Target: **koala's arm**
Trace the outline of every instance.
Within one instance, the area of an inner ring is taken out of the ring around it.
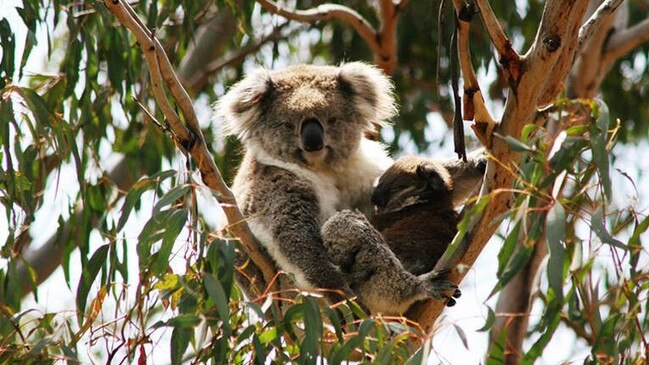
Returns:
[[[464,204],[465,200],[468,198],[481,186],[486,168],[487,158],[482,148],[473,151],[467,155],[467,162],[460,159],[448,159],[442,161],[443,166],[447,169],[451,176],[453,183],[453,206],[458,206]]]
[[[331,290],[324,294],[332,303],[345,299],[335,291],[341,291],[348,295],[352,294],[341,273],[328,257],[321,235],[318,215],[320,210],[316,194],[308,183],[301,180],[291,173],[279,168],[266,166],[263,171],[255,176],[256,186],[248,200],[250,204],[247,208],[247,215],[253,218],[251,228],[259,223],[270,237],[258,237],[264,244],[278,266],[289,273],[294,274],[298,285]]]

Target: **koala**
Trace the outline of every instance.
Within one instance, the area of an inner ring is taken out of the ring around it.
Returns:
[[[487,159],[482,150],[477,150],[468,155],[467,161],[457,160],[439,160],[408,156],[399,159],[380,177],[372,198],[376,211],[371,221],[374,227],[380,231],[389,246],[406,270],[415,275],[420,275],[432,270],[456,235],[459,216],[455,208],[463,203],[479,186],[482,181],[486,166]]]
[[[432,271],[419,275],[414,275],[405,269],[395,255],[388,247],[380,233],[374,228],[363,214],[357,211],[343,210],[332,217],[322,226],[322,235],[331,260],[345,275],[352,290],[357,294],[359,299],[372,313],[395,314],[400,315],[406,312],[413,303],[427,298],[446,299],[454,304],[453,299],[445,293],[454,290],[458,287],[450,281],[445,280],[448,271]]]
[[[370,65],[354,62],[335,66],[298,65],[281,70],[258,69],[233,86],[216,105],[217,117],[224,121],[224,133],[238,137],[242,143],[244,155],[232,186],[233,191],[252,231],[267,253],[282,270],[292,275],[296,286],[303,289],[321,288],[330,302],[335,302],[353,294],[346,279],[328,255],[321,233],[321,226],[336,212],[343,209],[358,209],[368,214],[372,211],[373,182],[393,163],[381,144],[366,137],[377,126],[384,125],[396,112],[392,91],[393,85],[382,72]]]

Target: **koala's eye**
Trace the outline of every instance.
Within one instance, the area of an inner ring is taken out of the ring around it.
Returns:
[[[338,119],[334,117],[333,117],[329,119],[329,124],[336,124],[338,121]]]
[[[289,131],[293,131],[295,128],[293,124],[289,122],[284,122],[282,126],[287,130]]]

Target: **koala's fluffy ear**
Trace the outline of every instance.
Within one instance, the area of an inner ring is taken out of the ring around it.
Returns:
[[[353,97],[358,111],[367,122],[367,130],[371,133],[376,125],[381,127],[387,125],[389,119],[395,115],[397,110],[394,99],[393,90],[393,85],[389,78],[380,70],[374,66],[359,62],[345,63],[340,66],[339,82]]]
[[[229,135],[235,135],[242,140],[246,139],[255,122],[259,117],[259,104],[261,100],[273,90],[273,84],[268,70],[260,68],[249,73],[245,78],[234,85],[215,105],[216,116],[222,123],[221,127],[224,134]]]
[[[441,191],[453,188],[452,187],[451,178],[448,172],[442,166],[438,166],[432,163],[428,162],[423,162],[418,164],[416,168],[416,173],[419,179],[426,182],[429,187],[433,190],[437,190]]]

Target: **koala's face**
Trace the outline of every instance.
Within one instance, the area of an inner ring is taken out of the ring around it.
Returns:
[[[349,63],[339,67],[300,65],[277,71],[257,70],[233,87],[217,104],[217,112],[225,121],[226,132],[237,135],[248,148],[261,154],[285,161],[307,166],[322,164],[334,164],[349,157],[358,147],[365,133],[373,129],[375,125],[384,123],[395,112],[390,81],[377,68],[361,63]]]
[[[408,207],[431,202],[437,200],[450,202],[453,189],[450,174],[444,166],[437,162],[413,156],[406,156],[399,159],[380,177],[372,197],[372,201],[376,208],[376,214],[382,214],[396,212]]]

